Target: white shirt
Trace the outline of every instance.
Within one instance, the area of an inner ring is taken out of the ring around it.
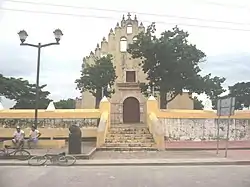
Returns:
[[[30,133],[30,137],[33,138],[37,138],[37,137],[39,133],[39,132],[36,128],[33,132],[31,129]]]
[[[13,135],[16,140],[20,140],[24,139],[24,131],[22,130],[20,130],[20,132],[15,131],[14,135]]]

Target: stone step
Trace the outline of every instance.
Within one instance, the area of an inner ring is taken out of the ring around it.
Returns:
[[[106,140],[113,141],[130,141],[145,142],[152,141],[153,143],[154,139],[152,138],[134,138],[136,139],[132,138],[126,138],[122,137],[118,137],[116,138],[106,138]]]
[[[142,123],[137,123],[139,124],[113,124],[112,123],[111,128],[147,128],[148,126],[147,125]]]
[[[119,128],[123,128],[126,129],[124,128],[129,129],[144,129],[149,127],[145,125],[141,125],[135,126],[137,125],[127,126],[121,126],[119,125],[115,126],[111,125],[110,128],[119,129]]]
[[[143,132],[137,131],[108,131],[109,134],[138,134],[136,135],[145,134],[151,134],[149,132],[141,131]]]
[[[106,138],[105,143],[127,143],[131,144],[136,143],[154,143],[154,140],[150,139],[144,140],[129,140],[131,139],[125,140],[122,139],[118,140],[107,139]]]
[[[152,135],[148,135],[134,136],[130,136],[116,135],[107,135],[106,138],[109,139],[136,139],[134,140],[143,139],[153,139],[153,136]]]
[[[144,130],[148,130],[148,127],[110,127],[110,129],[115,130],[122,130],[131,131]]]
[[[96,149],[98,150],[96,151],[120,151],[129,152],[127,151],[131,152],[136,151],[136,152],[141,151],[158,151],[157,148],[153,147],[101,147]]]
[[[132,134],[138,135],[143,134],[141,135],[146,134],[152,134],[148,132],[143,131],[145,132],[131,131],[108,131],[108,134],[124,134],[122,135],[127,134],[129,135]]]
[[[105,143],[104,146],[107,147],[152,147],[156,145],[153,143]]]
[[[122,125],[113,125],[111,124],[110,128],[122,128],[135,129],[144,128],[148,128],[148,126],[146,125],[126,125],[128,126]]]
[[[108,133],[106,137],[109,138],[115,138],[113,137],[117,138],[121,137],[128,138],[140,139],[141,138],[150,138],[154,137],[150,134],[112,134]]]
[[[110,127],[109,131],[105,140],[105,143],[103,147],[104,150],[116,150],[123,151],[146,150],[150,149],[153,150],[157,150],[155,147],[155,143],[152,134],[151,134],[146,126],[135,126],[131,127],[131,126],[128,127],[124,126],[120,126],[118,127]]]

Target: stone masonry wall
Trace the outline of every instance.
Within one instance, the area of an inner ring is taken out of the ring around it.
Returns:
[[[79,126],[80,128],[85,127],[96,127],[98,126],[97,119],[85,118],[87,119],[81,118],[83,119],[64,119],[66,118],[58,119],[49,119],[45,118],[47,119],[38,119],[38,128],[68,128],[72,125],[75,124],[79,124]],[[31,127],[34,123],[34,119],[0,119],[0,128],[14,128],[18,125],[19,126],[23,129],[23,128],[27,128]]]
[[[159,118],[160,121],[164,128],[165,136],[167,140],[171,141],[188,140],[199,141],[204,140],[208,141],[217,139],[217,130],[218,132],[217,123],[217,119],[167,119]],[[243,119],[230,119],[229,136],[229,140],[250,140],[250,125],[249,120]],[[219,135],[220,139],[225,139],[227,131],[228,122],[227,118],[218,120],[219,124]]]

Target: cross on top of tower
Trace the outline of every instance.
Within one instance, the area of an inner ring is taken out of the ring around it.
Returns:
[[[131,14],[129,12],[127,16],[129,20],[130,18],[131,20]]]

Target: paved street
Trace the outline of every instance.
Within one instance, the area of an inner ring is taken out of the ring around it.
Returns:
[[[249,166],[201,166],[197,167],[193,166],[165,167],[164,166],[136,167],[126,166],[120,167],[116,166],[110,167],[52,167],[18,167],[14,166],[10,167],[0,166],[0,187],[42,187],[46,186],[61,187],[66,187],[70,186],[75,187],[91,187],[95,186],[112,187],[123,187],[127,186],[136,187],[167,187],[165,186],[174,187],[212,187],[250,187],[250,170]]]

